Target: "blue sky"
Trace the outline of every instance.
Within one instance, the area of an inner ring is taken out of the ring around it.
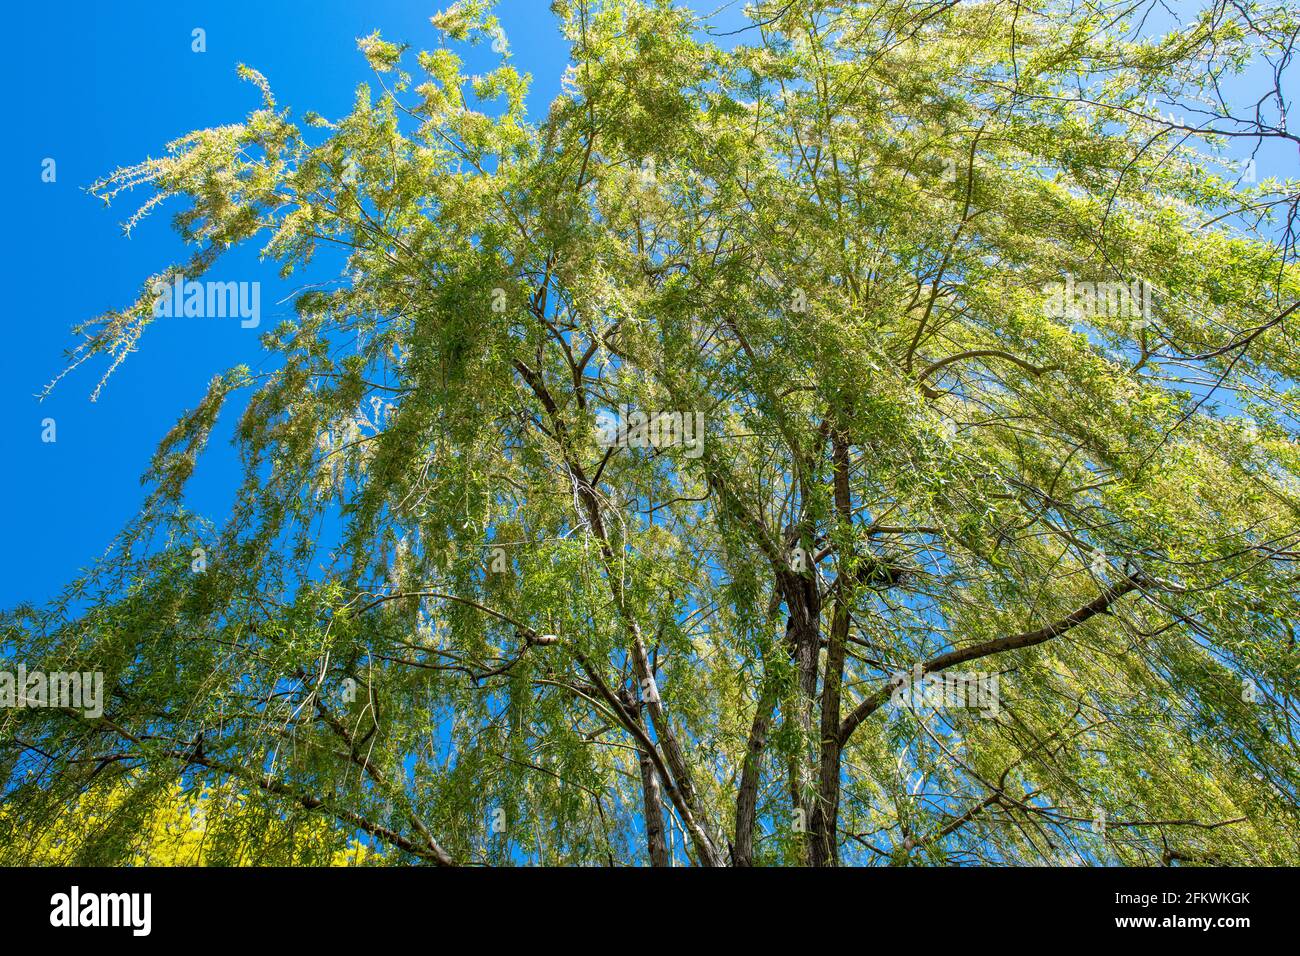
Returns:
[[[211,377],[243,361],[254,367],[262,359],[258,338],[290,304],[274,305],[293,287],[276,281],[273,267],[257,264],[254,249],[233,251],[209,278],[261,280],[263,319],[259,329],[243,329],[233,320],[155,322],[94,404],[88,399],[105,365],[94,360],[63,381],[42,404],[33,397],[63,368],[63,352],[77,343],[69,330],[76,323],[132,301],[146,277],[185,254],[165,208],[125,239],[119,226],[145,194],[125,195],[109,209],[84,188],[114,168],[162,153],[165,143],[193,129],[237,122],[259,104],[257,89],[235,77],[236,64],[244,62],[266,75],[280,103],[333,118],[348,113],[357,84],[373,77],[354,41],[378,28],[386,37],[430,48],[437,40],[427,18],[445,3],[410,0],[315,0],[311,4],[281,0],[102,4],[79,1],[58,6],[19,4],[11,10],[6,57],[10,88],[25,93],[10,98],[12,145],[3,154],[11,220],[4,257],[11,295],[5,347],[0,350],[0,456],[0,500],[6,501],[4,531],[9,542],[0,577],[0,607],[49,598],[105,550],[144,499],[139,479],[156,445],[182,412],[198,403]],[[558,87],[568,53],[544,0],[502,0],[498,12],[511,38],[515,64],[534,76],[529,110],[543,116]],[[190,507],[220,521],[238,476],[228,439],[235,415],[226,414],[189,491]],[[191,51],[193,28],[206,30],[206,53]],[[41,441],[43,418],[56,420],[56,442]],[[56,160],[56,182],[41,182],[42,162]]]

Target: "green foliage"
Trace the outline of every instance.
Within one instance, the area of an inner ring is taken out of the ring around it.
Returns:
[[[296,824],[277,816],[271,808],[254,805],[245,795],[208,788],[187,791],[182,783],[146,794],[130,781],[122,780],[110,787],[85,791],[69,807],[35,827],[0,807],[0,834],[5,835],[3,860],[8,864],[63,866],[108,864],[142,866],[266,865],[279,866],[316,863],[337,866],[373,865],[383,859],[355,840],[343,846],[325,818],[317,817]]]
[[[495,864],[754,863],[1297,863],[1297,500],[1295,179],[1242,184],[1223,156],[1227,139],[1295,140],[1272,114],[1219,115],[1213,93],[1223,78],[1263,64],[1280,88],[1298,20],[1285,6],[1212,2],[1161,37],[1139,35],[1149,2],[1118,21],[1110,4],[759,1],[737,43],[712,43],[705,20],[665,2],[555,0],[573,64],[545,120],[533,123],[489,3],[473,0],[432,18],[447,44],[419,54],[373,33],[358,43],[376,74],[346,117],[292,119],[257,72],[240,68],[263,98],[244,123],[195,132],[95,185],[107,201],[136,186],[155,190],[127,223],[172,200],[195,258],[158,274],[197,277],[233,244],[253,243],[288,276],[320,258],[340,266],[338,281],[302,290],[293,318],[263,336],[269,371],[233,370],[164,438],[147,475],[151,496],[110,555],[51,608],[18,607],[3,619],[3,663],[105,673],[103,718],[33,708],[0,713],[3,826],[13,862],[189,860],[201,835],[231,832],[217,858],[329,863],[361,832],[392,861]],[[244,475],[231,513],[215,526],[185,510],[184,488],[220,414],[235,414]],[[910,709],[891,700],[891,680],[915,668],[998,679],[998,708]],[[115,369],[151,323],[149,280],[138,303],[89,323],[72,367],[99,356]],[[611,444],[607,418],[624,411],[702,416],[702,443]],[[487,76],[465,77],[456,45],[490,39],[502,60]],[[175,858],[154,847],[159,828],[180,840]],[[177,797],[178,772],[202,783]]]

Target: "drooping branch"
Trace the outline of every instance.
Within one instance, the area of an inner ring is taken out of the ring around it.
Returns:
[[[320,809],[345,822],[417,856],[441,866],[456,866],[456,862],[426,830],[420,834],[426,843],[422,845],[388,828],[367,819],[355,812],[332,804],[314,795],[301,793],[282,783],[266,776],[259,776],[245,768],[231,766],[190,750],[166,752],[166,756],[181,760],[188,764],[196,764],[250,783],[267,792],[292,799],[308,810]]]
[[[929,395],[934,391],[924,384],[928,378],[950,365],[970,358],[999,358],[1012,363],[1033,376],[1037,376],[1058,369],[1058,366],[1037,366],[1011,353],[998,349],[974,349],[963,351],[939,360],[929,365],[918,374],[917,379]]]
[[[572,448],[569,429],[541,374],[517,359],[512,363],[548,414],[560,451],[563,464],[574,483],[577,495],[598,547],[614,606],[630,637],[632,664],[640,687],[653,686],[654,682],[640,623],[627,605],[626,597],[606,528],[602,506],[594,485],[587,477]],[[700,808],[697,801],[689,765],[658,694],[647,695],[644,702],[662,749],[663,757],[673,774],[669,777],[661,762],[659,766],[665,784],[691,834],[702,862],[709,866],[721,865],[721,859],[705,828],[698,823]],[[638,735],[656,758],[658,752],[643,731]],[[637,727],[629,724],[628,729],[636,734]],[[589,676],[596,680],[594,670],[589,668]]]

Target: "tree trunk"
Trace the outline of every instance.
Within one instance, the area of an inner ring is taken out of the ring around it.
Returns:
[[[820,748],[817,797],[809,830],[810,863],[814,866],[838,866],[838,808],[840,793],[841,754],[840,721],[841,696],[854,587],[852,581],[855,571],[842,553],[835,589],[836,596],[828,644],[821,699]],[[851,493],[849,483],[849,446],[844,436],[837,432],[833,434],[834,500],[839,526],[846,531],[852,520]]]
[[[671,865],[666,840],[663,801],[656,770],[650,755],[644,748],[639,748],[639,762],[643,791],[643,810],[645,821],[648,854],[651,867],[666,867]]]

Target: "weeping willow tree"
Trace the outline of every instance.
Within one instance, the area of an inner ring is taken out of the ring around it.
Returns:
[[[146,503],[106,557],[50,607],[18,607],[4,617],[5,666],[104,673],[104,714],[21,707],[0,715],[4,800],[0,844],[6,862],[33,862],[43,830],[89,795],[131,790],[85,834],[78,860],[129,861],[141,814],[111,810],[209,786],[242,794],[208,809],[210,839],[259,846],[258,833],[216,825],[222,813],[259,811],[268,831],[327,821],[300,859],[322,863],[358,837],[391,862],[698,865],[1299,863],[1296,651],[1298,498],[1295,178],[1242,157],[1291,154],[1284,90],[1300,19],[1284,6],[1212,0],[1172,22],[1155,2],[762,0],[736,33],[665,1],[554,0],[554,19],[572,48],[562,91],[539,123],[488,3],[465,0],[432,18],[437,48],[418,54],[375,33],[357,43],[375,73],[340,120],[290,112],[251,68],[262,103],[241,123],[196,132],[92,187],[104,201],[145,194],[127,226],[167,203],[195,254],[148,277],[135,304],[86,324],[70,365],[116,369],[154,320],[155,284],[201,277],[245,243],[302,283],[292,318],[263,334],[264,362],[224,373],[163,440],[148,470]],[[231,415],[244,475],[229,516],[212,522],[185,507],[187,482],[221,414]],[[488,42],[493,71],[466,76],[462,47]]]

